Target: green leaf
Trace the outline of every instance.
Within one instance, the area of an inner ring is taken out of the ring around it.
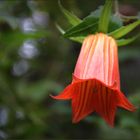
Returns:
[[[56,22],[56,26],[58,30],[59,30],[61,34],[64,34],[65,32]]]
[[[71,37],[70,40],[80,43],[83,43],[83,41],[85,37]]]
[[[114,31],[116,29],[117,29],[123,25],[122,19],[120,17],[116,15],[111,15],[111,18],[109,22],[109,32]],[[98,9],[93,12],[91,12],[91,14],[86,18],[95,18],[99,19],[101,15],[102,9],[103,11],[103,6],[100,6]]]
[[[111,32],[121,27],[122,25],[123,27],[123,23],[121,19],[121,18],[116,15],[112,15],[109,23],[109,30],[108,28],[109,32]]]
[[[136,21],[135,22],[125,26],[123,26],[116,30],[108,34],[111,36],[116,39],[120,38],[129,33],[130,32],[140,24],[140,20]]]
[[[87,36],[87,35],[96,33],[97,31],[99,18],[102,10],[103,8],[101,5],[98,9],[93,12],[88,16],[85,18],[84,18],[82,22],[76,26],[72,27],[73,28],[68,29],[64,35],[64,36],[69,38],[70,37],[76,37]],[[116,29],[117,29],[122,26],[122,22],[120,18],[114,15],[112,15],[111,18],[109,25],[109,30],[110,32]]]
[[[95,33],[97,30],[98,19],[99,19],[102,7],[101,5],[99,8],[90,14],[90,15],[83,19],[83,21],[76,26],[72,27],[73,28],[68,29],[64,35],[66,37],[73,37],[86,36],[90,34]]]
[[[98,22],[98,20],[94,18],[85,18],[81,23],[76,26],[75,26],[71,28],[67,31],[66,32],[64,35],[66,37],[73,37],[82,36],[86,36],[90,34],[92,34],[96,32],[97,32]]]
[[[76,25],[80,23],[81,21],[82,20],[78,18],[78,17],[67,10],[61,5],[60,0],[59,2],[59,6],[61,10],[71,25],[75,26]]]
[[[80,43],[82,43],[85,37],[73,37],[69,38],[70,40]],[[57,29],[62,33],[60,34],[64,34],[65,32],[57,23],[56,25]]]
[[[139,36],[140,38],[140,34],[139,34],[135,36],[134,37],[126,39],[122,39],[118,40],[117,41],[118,46],[122,46],[127,45],[131,43],[137,39]]]
[[[108,31],[108,29],[110,18],[112,7],[112,0],[106,0],[105,4],[102,11],[101,15],[99,19],[99,24],[98,31],[105,33],[109,32]]]

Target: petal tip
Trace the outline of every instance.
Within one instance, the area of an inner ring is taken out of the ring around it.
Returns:
[[[78,118],[73,115],[72,119],[72,123],[76,124],[77,123],[82,119],[80,119]]]
[[[118,97],[118,106],[132,112],[136,111],[137,108],[127,99],[123,93],[119,92]]]
[[[49,96],[54,99],[58,99],[57,96],[52,95],[50,94]]]

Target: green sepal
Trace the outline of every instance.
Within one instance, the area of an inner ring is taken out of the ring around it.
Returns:
[[[98,9],[93,12],[88,16],[85,18],[84,18],[82,22],[76,26],[72,27],[73,28],[68,29],[64,35],[64,36],[69,38],[70,37],[86,36],[90,34],[94,34],[94,33],[98,32],[98,26],[99,18],[101,14],[101,12],[103,8],[103,6],[100,6]],[[116,29],[120,28],[122,25],[123,24],[121,19],[118,17],[114,15],[111,15],[111,18],[109,24],[109,30],[110,32],[115,30]]]
[[[62,35],[66,32],[56,23],[55,25],[56,27]]]
[[[117,40],[117,45],[120,46],[124,46],[129,44],[136,40],[139,36],[140,38],[140,34],[137,35],[131,38],[125,39],[123,39]]]
[[[119,28],[123,25],[123,21],[122,20],[119,16],[115,14],[111,14],[110,18],[111,16],[109,23],[109,30],[108,28],[109,32],[111,32]],[[101,15],[102,9],[103,11],[103,6],[98,6],[100,7],[96,10],[92,12],[91,13],[87,18],[90,18],[88,17],[93,18],[98,18],[99,19]]]
[[[83,43],[83,42],[85,38],[86,37],[81,37],[83,36],[79,37],[74,37],[68,38],[71,40],[79,43]]]
[[[102,11],[101,15],[99,19],[99,22],[98,31],[103,33],[107,33],[108,31],[108,29],[110,18],[112,7],[112,0],[106,0],[105,4]]]
[[[108,34],[111,36],[116,39],[120,38],[124,36],[130,32],[139,25],[140,25],[140,20],[139,20],[135,21],[135,22],[125,26],[123,26],[116,30]]]
[[[75,15],[70,12],[64,8],[61,4],[60,0],[58,2],[58,3],[61,10],[67,19],[69,23],[73,26],[74,26],[80,23],[82,20]]]
[[[110,19],[108,32],[111,32],[123,26],[123,22],[121,18],[119,16],[115,15],[111,15],[111,19]]]
[[[98,23],[98,19],[92,18],[85,18],[81,23],[76,26],[72,27],[73,28],[68,29],[64,35],[64,37],[73,37],[82,36],[86,36],[90,34],[95,34],[93,33],[97,32]]]
[[[86,36],[90,34],[92,34],[96,32],[97,32],[98,22],[100,15],[102,7],[101,5],[97,10],[93,11],[89,16],[85,17],[81,23],[76,26],[72,27],[73,28],[68,29],[64,35],[66,37],[75,37],[82,36]]]
[[[85,37],[70,37],[69,39],[76,42],[81,43],[82,43]],[[66,32],[56,23],[56,26],[58,30],[59,30],[62,35]]]

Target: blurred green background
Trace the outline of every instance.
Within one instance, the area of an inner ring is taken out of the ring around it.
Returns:
[[[0,139],[36,139],[34,140],[43,139],[101,139],[106,140],[120,139],[124,140],[140,139],[140,60],[140,38],[134,43],[128,46],[119,48],[120,71],[121,77],[121,84],[122,90],[134,105],[138,108],[136,112],[132,113],[119,109],[117,111],[115,122],[115,128],[110,128],[101,118],[94,114],[94,113],[77,124],[72,124],[71,119],[71,110],[70,101],[57,101],[50,98],[50,94],[57,95],[67,85],[71,82],[72,73],[80,50],[80,44],[68,40],[63,37],[56,28],[55,24],[58,23],[64,28],[68,27],[68,25],[58,6],[58,0],[0,0]],[[104,0],[61,0],[62,5],[67,9],[74,12],[78,16],[82,18],[88,15],[91,11],[95,10],[98,6],[103,4]],[[120,0],[120,11],[126,15],[136,15],[140,9],[140,2],[137,0]],[[131,34],[140,31],[140,27]]]

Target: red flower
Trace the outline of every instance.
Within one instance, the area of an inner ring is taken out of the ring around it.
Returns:
[[[117,107],[121,107],[125,109],[130,111],[134,111],[135,107],[130,103],[121,91],[120,88],[120,79],[118,61],[118,54],[116,41],[113,38],[106,35],[102,33],[99,33],[95,35],[90,35],[84,40],[80,54],[74,71],[72,83],[65,88],[65,89],[60,95],[56,96],[51,96],[56,99],[61,99],[66,100],[71,98],[72,102],[73,122],[75,123],[80,121],[82,119],[88,115],[93,112],[97,112],[100,116],[104,118],[107,123],[113,127],[115,114]]]

